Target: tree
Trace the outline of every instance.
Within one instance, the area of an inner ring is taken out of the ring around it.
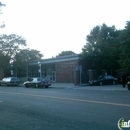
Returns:
[[[15,56],[22,48],[22,47],[26,46],[26,40],[23,38],[17,35],[13,34],[9,35],[1,35],[0,38],[0,59],[2,63],[2,65],[0,67],[2,67],[2,69],[6,69],[9,65],[12,61],[13,62]]]
[[[15,34],[11,34],[9,35],[1,35],[0,38],[0,51],[2,51],[4,55],[7,55],[11,57],[12,59],[14,57],[16,53],[22,49],[22,48],[26,46],[26,40],[22,37]]]
[[[97,26],[92,29],[89,35],[87,35],[86,40],[87,41],[86,45],[82,48],[82,52],[83,56],[89,63],[88,67],[89,66],[90,68],[88,69],[98,69],[102,70],[103,69],[108,70],[113,69],[111,70],[117,69],[118,65],[118,64],[117,60],[119,56],[118,53],[118,39],[119,33],[116,29],[115,26],[109,27],[105,24],[101,25],[103,26]]]
[[[0,14],[2,14],[1,7],[6,6],[6,5],[1,2],[0,3]],[[0,26],[0,28],[6,27],[5,26],[4,21]]]
[[[15,58],[14,62],[14,66],[17,68],[19,68],[26,65],[27,62],[31,60],[38,60],[42,58],[43,56],[44,55],[40,53],[40,51],[33,49],[24,49],[19,52],[17,52],[17,55],[16,53],[14,60]]]
[[[0,70],[2,67],[2,69],[6,68],[9,63],[9,61],[10,57],[8,56],[9,55],[5,56],[2,51],[0,51]]]
[[[72,51],[63,51],[56,56],[56,57],[61,56],[67,56],[77,54]]]
[[[3,6],[7,6],[1,2],[0,3],[0,8]]]
[[[130,70],[130,21],[127,21],[126,24],[125,29],[121,31],[120,38],[119,36],[120,44],[120,58],[119,63],[121,67],[122,68],[126,70]]]

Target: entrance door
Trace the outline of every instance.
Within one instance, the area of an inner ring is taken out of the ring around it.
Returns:
[[[52,71],[52,82],[56,82],[56,72],[54,71]]]

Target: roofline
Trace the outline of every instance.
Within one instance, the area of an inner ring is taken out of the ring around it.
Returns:
[[[52,63],[66,61],[75,60],[82,59],[81,55],[79,54],[73,54],[75,55],[64,56],[60,56],[58,57],[45,59],[35,60],[28,62],[28,65],[34,65],[38,64],[39,61],[42,65],[43,64]]]

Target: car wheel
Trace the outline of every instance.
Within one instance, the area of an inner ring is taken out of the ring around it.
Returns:
[[[111,83],[114,85],[117,83],[114,81]]]
[[[25,87],[28,88],[29,87],[28,84],[25,84]]]
[[[37,84],[35,84],[35,88],[39,88],[39,85]]]
[[[100,83],[99,83],[101,87],[103,84],[101,81]]]
[[[48,88],[48,86],[45,86],[45,88]]]

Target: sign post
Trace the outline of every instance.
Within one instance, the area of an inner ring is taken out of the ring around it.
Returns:
[[[13,70],[11,70],[11,76],[13,76]]]
[[[82,75],[82,65],[79,65],[80,75],[80,83],[81,85],[81,81],[82,77],[81,79]]]
[[[38,72],[40,73],[40,77],[41,79],[42,75],[41,71],[42,73],[41,68],[41,62],[38,62],[39,68]]]
[[[11,64],[11,70],[10,71],[12,77],[13,75],[13,64]]]

